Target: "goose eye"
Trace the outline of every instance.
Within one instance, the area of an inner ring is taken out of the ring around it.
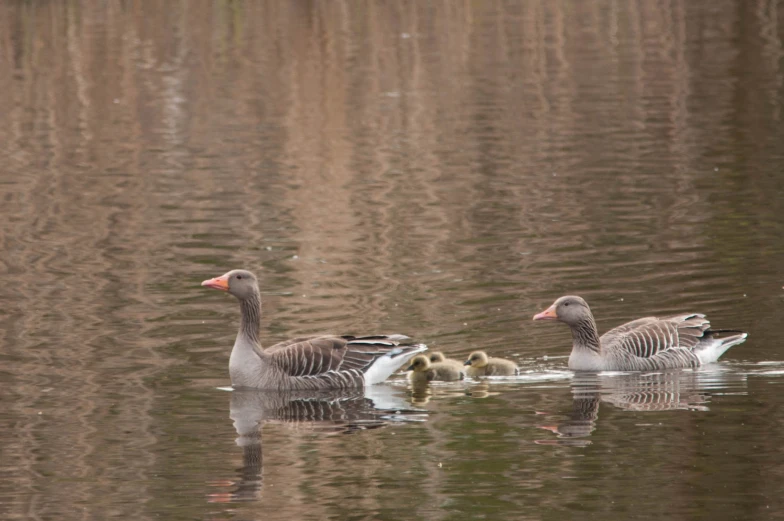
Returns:
[[[237,275],[236,277],[238,280],[243,278],[242,275]]]
[[[564,306],[569,306],[569,302],[565,302],[567,303],[564,303]]]

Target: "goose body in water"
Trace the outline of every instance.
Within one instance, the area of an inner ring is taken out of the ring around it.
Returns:
[[[689,313],[660,318],[654,317],[641,318],[614,328],[600,337],[592,313],[585,300],[577,296],[565,296],[559,298],[546,310],[534,316],[533,320],[556,320],[566,323],[572,329],[573,345],[568,365],[570,369],[586,371],[644,371],[674,368],[694,367],[714,362],[729,348],[745,341],[747,333],[735,330],[710,330],[710,323],[703,314]],[[718,333],[733,333],[729,336],[717,337]]]
[[[240,328],[230,356],[229,371],[233,387],[275,390],[306,390],[356,388],[381,382],[405,364],[413,357],[427,349],[425,345],[412,343],[410,338],[404,335],[339,336],[327,335],[291,339],[263,349],[259,341],[261,304],[257,278],[253,273],[245,270],[232,270],[221,276],[201,282],[204,286],[228,292],[239,300],[241,312]]]

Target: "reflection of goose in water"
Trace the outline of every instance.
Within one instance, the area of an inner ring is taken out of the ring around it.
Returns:
[[[225,502],[256,499],[263,485],[262,427],[266,423],[286,424],[298,429],[304,429],[327,435],[351,434],[358,431],[381,428],[392,422],[404,420],[419,421],[423,419],[424,411],[412,410],[399,392],[388,386],[380,385],[364,390],[298,391],[271,391],[237,390],[231,392],[230,415],[238,435],[235,442],[243,449],[243,466],[238,470],[239,478],[233,482],[232,492],[210,494],[210,502]]]
[[[591,441],[582,439],[590,436],[596,427],[595,423],[598,417],[600,399],[598,393],[583,393],[577,394],[573,388],[573,395],[572,410],[567,420],[555,425],[540,425],[539,428],[550,431],[557,435],[559,439],[535,440],[536,444],[566,445],[581,446],[589,445]]]
[[[555,425],[545,425],[539,426],[558,435],[559,440],[536,440],[540,444],[588,445],[591,441],[578,439],[589,437],[596,428],[600,402],[609,403],[620,409],[631,411],[655,411],[684,410],[707,411],[711,390],[726,387],[732,378],[740,378],[745,386],[745,376],[727,371],[693,370],[672,370],[656,373],[607,374],[603,373],[578,373],[572,381],[572,410],[567,419]]]

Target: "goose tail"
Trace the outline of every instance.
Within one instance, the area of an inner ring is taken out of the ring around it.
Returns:
[[[694,349],[694,353],[703,365],[715,362],[725,352],[730,348],[744,342],[749,334],[735,330],[707,330],[703,339]],[[727,332],[740,333],[734,335],[720,338],[714,337],[713,334],[718,333],[729,333]]]
[[[393,373],[402,367],[412,358],[418,354],[427,350],[427,346],[423,344],[399,345],[376,359],[364,373],[364,380],[366,385],[373,385],[384,381]]]

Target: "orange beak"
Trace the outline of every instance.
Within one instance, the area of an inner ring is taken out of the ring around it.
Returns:
[[[554,303],[548,308],[544,311],[534,316],[532,320],[554,320],[558,318],[556,312]]]
[[[206,280],[201,283],[201,286],[207,287],[224,291],[229,291],[228,278],[225,274],[222,276]]]

